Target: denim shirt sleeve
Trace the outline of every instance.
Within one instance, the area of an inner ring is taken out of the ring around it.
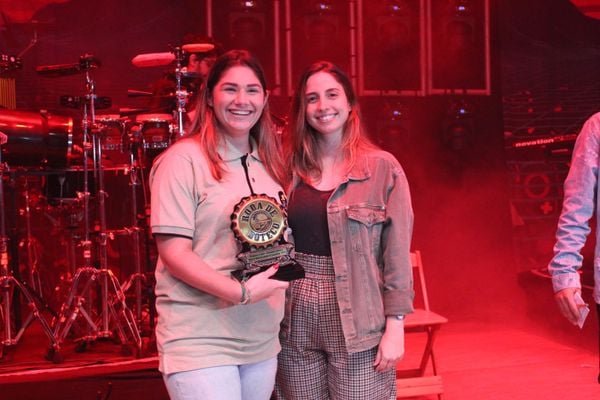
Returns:
[[[386,220],[382,232],[383,282],[383,298],[385,315],[407,314],[413,311],[413,302],[414,296],[412,272],[412,267],[410,257],[410,250],[414,217],[411,203],[409,186],[403,170],[396,160],[392,170],[392,181],[388,190]]]
[[[595,209],[598,173],[600,130],[600,113],[597,113],[585,123],[576,141],[572,157],[570,169],[564,184],[564,195],[562,211],[558,223],[554,256],[549,265],[548,269],[552,276],[553,289],[555,293],[569,287],[582,288],[578,271],[581,267],[583,258],[581,251],[590,232],[590,221]]]

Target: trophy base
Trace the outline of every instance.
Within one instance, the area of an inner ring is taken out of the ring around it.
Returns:
[[[294,261],[285,264],[281,264],[278,270],[270,279],[274,279],[282,281],[289,281],[304,278],[305,274],[304,268],[298,263]],[[252,271],[246,269],[236,270],[230,274],[239,281],[246,280],[255,275],[268,269],[271,266],[262,266],[252,270]]]

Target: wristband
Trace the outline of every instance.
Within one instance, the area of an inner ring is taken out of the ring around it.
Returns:
[[[241,298],[239,304],[241,305],[245,305],[249,303],[251,299],[250,295],[250,291],[246,288],[245,281],[241,281],[240,283],[241,289]]]

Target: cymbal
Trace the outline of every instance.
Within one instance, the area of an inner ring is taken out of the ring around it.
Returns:
[[[130,97],[149,97],[153,96],[153,93],[148,91],[144,91],[132,89],[128,89],[127,92],[127,96]]]
[[[192,43],[188,44],[182,45],[182,50],[189,53],[201,53],[208,52],[212,51],[215,47],[214,44],[208,43]]]
[[[162,107],[158,108],[120,108],[119,111],[119,115],[122,117],[135,116],[140,114],[157,113],[162,113],[160,114],[166,113],[167,109],[168,108]]]
[[[164,113],[140,113],[135,116],[135,118],[136,122],[140,122],[161,121],[171,121],[174,119],[173,118],[172,114]]]
[[[81,55],[78,63],[77,63],[36,66],[36,72],[41,75],[47,77],[60,77],[73,75],[87,71],[93,68],[97,68],[101,66],[101,61],[92,55],[86,54],[82,56]]]
[[[164,66],[169,64],[175,60],[175,54],[168,52],[163,52],[159,53],[149,53],[136,55],[132,60],[132,64],[137,67],[145,67]]]
[[[172,98],[176,98],[177,94],[173,91],[172,91],[165,93],[160,94],[146,91],[142,91],[138,90],[128,89],[127,92],[127,96],[131,98],[144,97],[164,98],[167,99]]]
[[[51,77],[57,77],[68,76],[80,73],[81,71],[79,64],[56,64],[58,65],[38,66],[36,68],[36,72],[42,76]]]

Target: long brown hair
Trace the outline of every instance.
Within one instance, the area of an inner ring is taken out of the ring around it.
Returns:
[[[197,109],[199,110],[190,128],[191,136],[197,136],[201,147],[206,156],[210,162],[212,175],[216,180],[221,180],[226,171],[224,163],[217,151],[219,142],[221,138],[217,128],[217,122],[213,107],[209,106],[209,101],[213,95],[213,90],[225,72],[229,69],[236,66],[245,66],[252,70],[261,84],[265,98],[267,94],[267,86],[264,72],[258,60],[249,52],[245,50],[230,50],[218,58],[209,73],[198,98]],[[250,130],[250,134],[258,145],[258,154],[270,176],[282,185],[286,182],[286,176],[282,154],[281,141],[278,137],[272,120],[268,101],[266,101],[262,114],[256,123]]]
[[[358,155],[362,149],[372,149],[376,148],[364,134],[361,119],[359,106],[356,95],[350,80],[344,71],[334,64],[327,61],[319,61],[306,68],[301,77],[293,98],[290,133],[286,146],[287,159],[290,164],[291,170],[298,175],[300,179],[309,182],[320,179],[322,170],[320,149],[318,143],[320,134],[308,124],[306,117],[306,109],[307,103],[305,94],[308,79],[317,72],[327,72],[342,86],[351,109],[342,134],[342,154],[349,170],[355,163]]]

